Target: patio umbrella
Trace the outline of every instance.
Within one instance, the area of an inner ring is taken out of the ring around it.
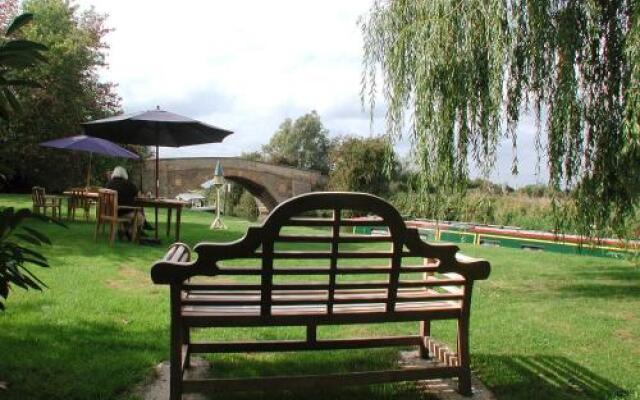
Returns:
[[[109,156],[134,159],[139,159],[138,155],[107,140],[99,138],[82,135],[67,137],[48,141],[40,143],[41,146],[62,149],[81,151],[89,152],[89,164],[87,174],[87,188],[90,184],[90,176],[92,156],[95,153]]]
[[[158,171],[158,146],[177,147],[191,145],[221,142],[224,138],[233,132],[180,115],[159,109],[159,107],[155,110],[117,116],[89,122],[82,124],[85,134],[122,143],[130,144],[156,146],[155,181],[155,194],[157,199],[159,190]]]

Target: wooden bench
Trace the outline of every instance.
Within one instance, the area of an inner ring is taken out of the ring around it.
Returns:
[[[192,262],[189,247],[180,243],[172,245],[164,259],[155,263],[150,271],[154,283],[170,285],[171,321],[170,359],[171,365],[170,382],[171,400],[180,399],[183,393],[297,389],[307,386],[367,384],[451,377],[457,377],[460,393],[471,395],[469,352],[469,317],[473,281],[489,277],[489,262],[459,255],[457,246],[446,244],[428,244],[421,240],[416,229],[407,228],[398,212],[384,200],[368,194],[354,193],[316,192],[292,198],[276,207],[261,226],[250,227],[244,238],[232,243],[199,243],[194,250],[198,258]],[[187,379],[184,374],[193,353],[264,352],[369,348],[387,346],[418,346],[421,357],[435,359],[435,366],[337,374],[227,379]],[[215,342],[191,342],[189,332],[194,328],[231,327],[254,327],[259,326],[306,326],[306,340]],[[317,327],[321,325],[387,323],[403,321],[419,321],[416,335],[341,339],[322,339],[317,336]],[[457,351],[453,352],[430,337],[431,320],[457,320]],[[357,226],[387,226],[390,234],[373,236],[344,233]],[[377,219],[351,219],[352,211],[374,215]],[[331,218],[308,217],[318,210]]]

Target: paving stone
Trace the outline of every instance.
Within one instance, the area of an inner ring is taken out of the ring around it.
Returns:
[[[462,396],[456,391],[458,382],[454,379],[440,379],[415,382],[417,386],[427,399],[440,400],[495,400],[493,394],[476,378],[472,377],[473,397],[466,397]],[[163,362],[156,367],[156,376],[153,381],[136,389],[135,394],[145,400],[168,400],[169,396],[169,362]],[[192,366],[187,372],[189,378],[205,378],[210,376],[210,364],[206,361],[199,358],[193,357],[191,362]],[[408,367],[416,365],[429,365],[432,361],[420,359],[417,351],[400,352],[399,364],[403,367]],[[183,400],[206,400],[208,397],[197,394],[190,394],[183,396]]]

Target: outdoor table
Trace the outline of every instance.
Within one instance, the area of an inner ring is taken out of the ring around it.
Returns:
[[[97,200],[98,198],[98,193],[96,192],[90,192],[84,191],[83,194],[83,196],[89,199]],[[72,191],[68,190],[69,191],[64,191],[62,194],[67,197],[69,197],[72,195]]]
[[[171,226],[172,209],[176,209],[175,241],[178,242],[180,238],[180,228],[182,208],[189,203],[186,202],[172,199],[137,197],[134,205],[145,207],[153,207],[155,210],[155,238],[158,239],[158,208],[167,208],[167,236],[170,236]]]
[[[135,201],[135,206],[146,207],[153,207],[155,210],[155,238],[158,239],[158,208],[167,208],[167,236],[169,236],[171,232],[171,227],[172,211],[176,209],[175,237],[175,241],[179,241],[180,237],[180,228],[182,208],[188,204],[187,202],[172,199],[137,197]],[[84,192],[85,196],[90,199],[98,199],[98,192]],[[66,191],[62,193],[66,196],[70,196],[72,192],[70,191]]]
[[[82,191],[82,196],[90,200],[96,201],[97,203],[98,197],[99,197],[98,192],[88,191]],[[73,193],[72,190],[67,190],[62,193],[63,196],[67,198],[67,211],[68,215],[69,215],[71,204],[71,197]],[[96,219],[98,216],[98,210],[96,206]]]

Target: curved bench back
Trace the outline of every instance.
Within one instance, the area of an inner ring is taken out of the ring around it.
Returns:
[[[202,243],[194,248],[199,258],[181,275],[185,279],[198,275],[216,276],[212,282],[193,281],[184,284],[186,290],[218,291],[226,296],[217,302],[209,298],[206,305],[219,306],[259,307],[261,315],[270,315],[274,306],[297,306],[314,310],[323,309],[328,313],[364,304],[377,304],[384,311],[394,311],[398,303],[457,301],[463,298],[462,293],[441,292],[438,287],[464,284],[464,277],[435,279],[434,272],[445,272],[442,267],[455,264],[456,246],[433,246],[420,241],[416,229],[408,229],[396,209],[381,198],[365,193],[317,192],[294,197],[276,207],[261,226],[250,228],[243,239],[230,244]],[[377,234],[354,234],[353,230],[358,227],[377,230]],[[229,299],[229,293],[237,293],[237,299]],[[162,278],[156,275],[153,281],[162,282]],[[423,263],[424,257],[429,257],[431,262]],[[194,299],[193,305],[205,305]],[[225,277],[230,277],[235,283],[230,283]]]

